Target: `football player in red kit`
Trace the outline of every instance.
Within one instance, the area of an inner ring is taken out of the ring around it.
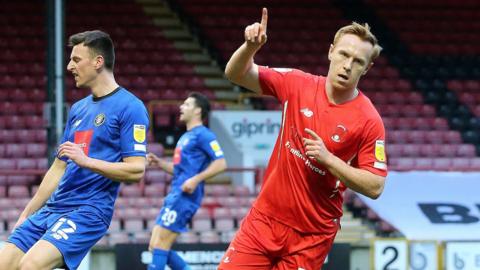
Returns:
[[[387,172],[385,149],[385,132],[382,120],[372,103],[357,87],[360,77],[366,74],[381,50],[376,38],[370,31],[368,24],[353,23],[338,30],[328,52],[330,63],[327,77],[313,75],[296,69],[272,68],[255,65],[253,57],[266,41],[268,13],[264,7],[261,21],[245,28],[245,42],[234,53],[228,63],[225,72],[231,81],[256,93],[276,97],[283,105],[282,126],[266,171],[262,188],[254,205],[243,221],[239,230],[226,252],[219,266],[220,270],[253,269],[320,269],[331,247],[340,224],[344,190],[348,188],[374,199],[382,193]]]

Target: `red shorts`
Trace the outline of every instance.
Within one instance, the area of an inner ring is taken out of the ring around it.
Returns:
[[[299,232],[288,226],[283,224],[272,218],[262,214],[256,209],[252,208],[244,220],[234,239],[227,250],[218,268],[219,270],[272,269],[317,270],[321,268],[332,245],[337,231],[326,234],[309,234]]]

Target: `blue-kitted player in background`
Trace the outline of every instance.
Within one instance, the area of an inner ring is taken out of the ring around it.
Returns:
[[[204,193],[204,180],[226,170],[226,163],[223,152],[216,139],[216,135],[203,125],[203,121],[207,118],[210,110],[209,100],[203,95],[195,92],[190,94],[180,107],[180,120],[186,124],[187,132],[183,134],[177,143],[174,153],[173,162],[166,162],[150,152],[147,156],[149,165],[159,167],[168,173],[173,174],[170,193],[166,197],[152,233],[149,248],[153,253],[153,260],[147,269],[152,270],[164,270],[167,263],[172,270],[183,270],[190,269],[183,260],[171,247],[179,234],[186,231],[188,224],[201,204]]]
[[[147,110],[142,102],[128,91],[117,84],[113,74],[115,56],[113,42],[107,33],[95,30],[75,34],[69,38],[69,45],[73,47],[67,69],[73,74],[77,87],[90,88],[92,94],[73,104],[70,110],[61,144],[58,149],[56,158],[44,177],[36,193],[21,214],[8,241],[0,251],[0,269],[45,270],[64,266],[68,269],[77,269],[81,261],[95,243],[105,235],[111,220],[120,182],[136,183],[142,179],[145,171],[146,137],[149,122]]]

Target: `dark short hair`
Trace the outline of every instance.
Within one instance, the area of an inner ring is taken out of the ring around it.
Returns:
[[[108,33],[98,30],[94,30],[92,31],[87,31],[75,34],[69,37],[69,46],[72,47],[82,43],[87,47],[93,51],[95,55],[102,55],[104,59],[106,69],[113,71],[115,60],[115,55],[113,42]]]
[[[196,92],[192,92],[187,96],[195,99],[195,106],[201,108],[201,116],[203,121],[206,120],[209,114],[210,110],[210,103],[207,97],[204,95],[200,93]]]

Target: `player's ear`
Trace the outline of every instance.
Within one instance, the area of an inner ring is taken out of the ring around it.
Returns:
[[[201,119],[201,114],[202,112],[200,107],[195,107],[194,112],[195,114],[200,116]]]
[[[374,64],[373,62],[370,62],[365,70],[362,74],[362,76],[367,74],[367,73]]]
[[[94,60],[95,61],[94,64],[95,69],[101,69],[104,65],[105,61],[103,56],[101,55],[97,55]]]
[[[330,44],[330,46],[328,54],[328,60],[331,60],[331,54],[332,54],[334,49],[334,45],[332,44]]]

